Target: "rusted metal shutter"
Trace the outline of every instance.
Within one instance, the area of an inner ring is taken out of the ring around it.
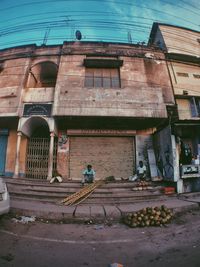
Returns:
[[[124,177],[128,177],[134,173],[135,169],[135,152],[134,137],[70,137],[70,177],[73,179],[80,179],[83,170],[87,164],[92,164],[92,165],[96,172],[96,179],[98,179],[113,175],[116,178]]]
[[[48,138],[42,138],[36,137],[38,138],[30,138],[29,141],[27,149],[26,160],[26,176],[27,178],[40,179],[47,179],[48,171],[49,148],[50,143],[50,139]],[[56,163],[57,145],[57,141],[55,138],[54,143],[54,149],[53,166],[54,171],[56,168]]]

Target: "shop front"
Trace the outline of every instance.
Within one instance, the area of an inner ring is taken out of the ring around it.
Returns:
[[[68,171],[68,178],[75,180],[80,180],[84,168],[89,164],[91,164],[96,172],[96,180],[110,176],[114,176],[116,180],[121,179],[121,177],[128,177],[134,173],[135,173],[135,130],[121,130],[74,130],[70,129],[59,134],[58,147],[58,167],[62,173]],[[63,170],[63,162],[66,162],[68,166],[68,170]]]
[[[183,124],[176,124],[175,129],[178,136],[179,150],[179,156],[180,176],[181,180],[182,178],[183,186],[183,192],[195,192],[200,191],[200,136],[200,127],[197,123],[189,124],[190,123],[185,124],[181,123]]]

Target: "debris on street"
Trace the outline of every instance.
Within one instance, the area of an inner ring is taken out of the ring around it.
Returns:
[[[108,266],[110,267],[124,267],[122,264],[118,263],[113,263]]]
[[[104,229],[104,226],[102,225],[95,225],[94,228],[95,230],[99,230]]]
[[[21,216],[18,218],[12,218],[12,222],[13,221],[17,223],[20,223],[25,224],[31,222],[35,222],[36,221],[36,217],[34,216],[26,217],[28,216]]]
[[[140,210],[136,212],[130,212],[125,214],[122,219],[123,223],[131,227],[137,227],[156,226],[162,226],[167,224],[170,223],[171,220],[173,216],[172,210],[163,205],[159,207],[147,207]]]
[[[90,219],[88,220],[87,220],[83,223],[90,225],[90,224],[94,224],[94,221]]]
[[[105,178],[106,183],[107,182],[111,182],[116,181],[115,177],[113,176],[109,176]]]

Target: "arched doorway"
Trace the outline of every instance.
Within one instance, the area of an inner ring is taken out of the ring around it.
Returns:
[[[33,179],[47,179],[48,173],[49,158],[50,140],[50,135],[49,126],[45,119],[39,117],[35,117],[28,120],[24,125],[24,130],[26,129],[29,134],[27,141],[26,157],[25,164],[25,177]],[[57,138],[54,138],[53,164],[53,171],[56,170],[57,154]]]

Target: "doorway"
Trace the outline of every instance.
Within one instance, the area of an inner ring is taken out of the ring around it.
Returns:
[[[5,175],[5,169],[6,157],[7,143],[8,139],[8,135],[6,134],[4,135],[0,135],[0,175]]]
[[[31,136],[28,141],[27,147],[26,158],[26,176],[27,178],[36,179],[45,179],[46,181],[48,174],[48,169],[49,151],[50,141],[49,130],[47,125],[44,125],[37,127],[33,132]],[[56,170],[57,154],[57,138],[54,139],[53,167],[53,171]]]

